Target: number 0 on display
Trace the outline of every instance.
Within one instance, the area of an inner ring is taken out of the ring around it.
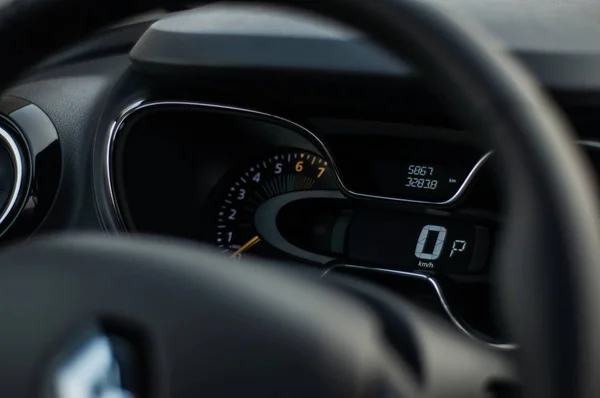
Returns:
[[[438,259],[441,253],[445,240],[447,232],[446,228],[441,226],[433,225],[427,225],[423,227],[419,236],[415,250],[415,256],[420,259],[427,260],[434,260]],[[426,253],[424,252],[430,233],[430,232],[437,233],[437,237],[431,253]]]

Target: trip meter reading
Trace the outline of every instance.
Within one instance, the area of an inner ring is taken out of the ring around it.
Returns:
[[[231,180],[219,202],[216,215],[216,245],[234,259],[239,259],[243,254],[250,253],[268,257],[276,255],[276,250],[269,245],[257,232],[255,226],[255,212],[259,207],[270,199],[279,195],[296,191],[317,189],[322,190],[337,189],[333,174],[330,170],[329,162],[317,155],[306,151],[290,150],[278,153],[249,165]]]

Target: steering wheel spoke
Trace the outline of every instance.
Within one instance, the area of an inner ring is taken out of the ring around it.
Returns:
[[[389,349],[401,358],[404,365],[409,367],[417,382],[419,395],[429,397],[471,397],[488,396],[490,390],[502,386],[518,386],[515,360],[506,351],[495,349],[478,341],[475,341],[457,333],[453,328],[439,319],[405,302],[394,295],[361,281],[333,275],[327,281],[368,305],[381,322]]]
[[[247,393],[251,396],[276,396],[285,390],[288,397],[368,397],[368,392],[377,390],[385,373],[382,339],[377,319],[361,306],[327,290],[316,278],[313,282],[299,276],[292,278],[248,264],[244,268],[232,267],[228,260],[208,250],[161,240],[110,239],[93,236],[61,236],[14,248],[1,254],[0,262],[7,265],[0,269],[0,323],[11,327],[4,330],[0,353],[6,358],[15,358],[17,365],[4,369],[3,377],[22,381],[35,379],[35,371],[42,367],[47,377],[54,358],[74,346],[80,347],[79,334],[88,330],[90,324],[108,325],[111,332],[137,348],[141,369],[120,369],[128,373],[146,371],[144,391],[154,391],[159,396],[187,396],[199,392],[206,396],[232,397]],[[26,396],[26,383],[5,383],[0,388],[0,394],[15,397]],[[100,369],[95,377],[101,380],[102,372],[97,359],[88,366]],[[91,342],[102,341],[102,334],[95,333]],[[54,383],[48,387],[56,393],[62,385]],[[401,383],[404,396],[411,383]],[[119,330],[129,331],[125,336],[119,336]]]

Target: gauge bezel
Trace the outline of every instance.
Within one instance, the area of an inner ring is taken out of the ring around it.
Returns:
[[[120,228],[126,231],[127,227],[120,209],[115,189],[115,180],[112,173],[113,161],[113,152],[118,134],[123,131],[126,123],[131,117],[141,111],[161,107],[185,107],[222,112],[229,112],[238,115],[261,119],[275,123],[292,130],[304,137],[320,151],[323,158],[329,162],[339,189],[346,197],[361,199],[380,200],[430,206],[447,207],[456,203],[463,195],[479,171],[491,156],[492,152],[485,153],[475,164],[453,196],[445,201],[438,201],[416,200],[397,197],[366,194],[349,189],[342,179],[334,157],[325,142],[309,129],[300,124],[283,117],[268,113],[239,107],[200,102],[170,100],[155,101],[139,100],[126,107],[114,122],[110,124],[105,154],[105,177],[110,201]]]
[[[128,231],[120,208],[117,194],[115,190],[116,182],[113,175],[114,149],[119,133],[125,130],[126,123],[135,115],[144,110],[165,107],[188,107],[207,111],[228,112],[234,114],[272,122],[289,129],[301,135],[314,145],[324,159],[328,161],[336,183],[341,193],[347,198],[376,200],[442,207],[447,207],[457,202],[464,193],[479,171],[491,156],[492,152],[485,153],[475,165],[467,176],[455,195],[449,200],[442,202],[423,201],[372,195],[355,192],[347,188],[340,176],[339,169],[327,145],[315,134],[307,128],[286,118],[263,112],[232,106],[190,101],[163,100],[159,101],[138,100],[125,108],[120,114],[117,119],[110,124],[104,152],[104,177],[111,206],[113,210],[117,225],[122,231]],[[426,278],[439,289],[438,294],[442,292],[435,278],[418,272],[403,272],[403,275],[415,278]],[[471,333],[466,333],[462,326],[459,330],[467,335],[495,348],[508,349],[515,348],[510,345],[497,345],[476,337]],[[444,309],[451,319],[455,318],[448,306],[444,305]]]

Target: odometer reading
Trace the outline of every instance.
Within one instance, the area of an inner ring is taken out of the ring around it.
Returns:
[[[407,180],[406,187],[417,188],[427,189],[434,190],[436,189],[438,185],[438,181],[436,180],[420,178],[408,177]]]
[[[271,198],[287,193],[301,190],[324,189],[336,189],[335,181],[329,167],[329,163],[319,156],[306,151],[291,150],[291,151],[279,153],[246,167],[240,174],[235,177],[227,188],[219,204],[216,216],[216,244],[235,259],[239,259],[242,253],[250,252],[268,256],[270,247],[256,232],[254,216],[257,209]]]
[[[432,190],[436,190],[440,181],[434,178],[435,167],[427,165],[415,165],[411,164],[408,165],[407,178],[406,182],[405,187]]]

